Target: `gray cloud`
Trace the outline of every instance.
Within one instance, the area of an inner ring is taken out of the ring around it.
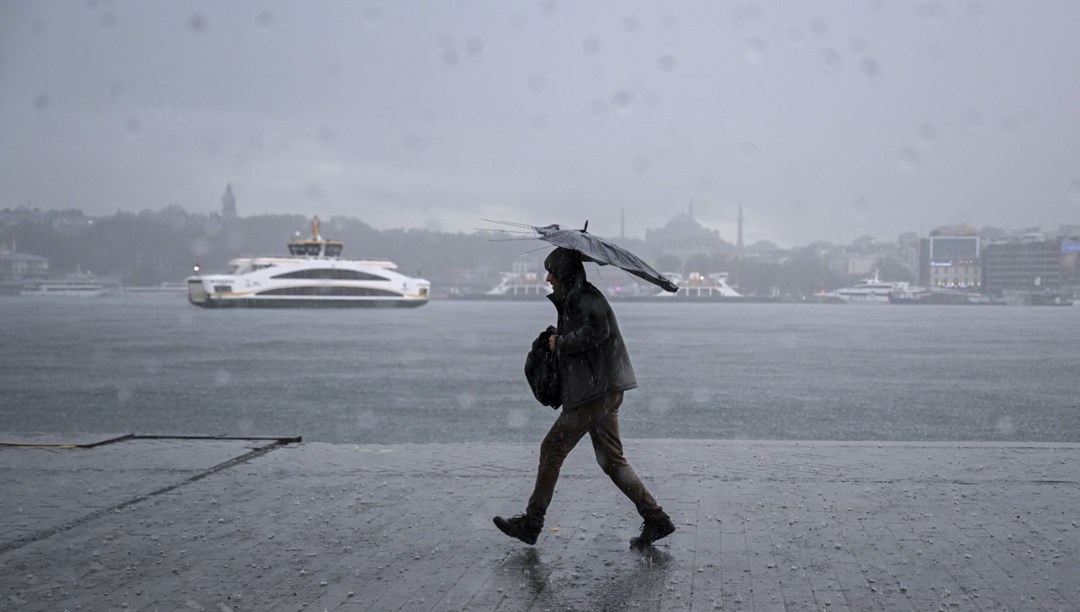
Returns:
[[[281,2],[15,2],[0,4],[0,206],[80,207],[92,215],[178,204],[192,210],[216,210],[226,181],[234,184],[241,214],[265,212],[357,216],[376,226],[471,230],[482,216],[575,225],[588,218],[595,231],[616,233],[625,208],[628,234],[640,235],[693,204],[697,217],[732,240],[737,206],[746,208],[748,237],[790,244],[819,239],[845,241],[867,232],[882,238],[953,222],[1016,227],[1076,222],[1080,143],[1080,86],[1074,66],[1080,45],[1070,26],[1080,21],[1080,6],[1073,2],[736,3],[350,3],[313,7]]]

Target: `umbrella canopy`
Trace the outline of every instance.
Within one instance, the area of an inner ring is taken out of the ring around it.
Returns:
[[[638,257],[625,249],[587,232],[587,222],[584,230],[562,229],[557,225],[532,228],[538,238],[556,246],[580,252],[584,261],[590,261],[602,265],[612,265],[660,287],[666,291],[673,293],[679,291],[677,286]]]

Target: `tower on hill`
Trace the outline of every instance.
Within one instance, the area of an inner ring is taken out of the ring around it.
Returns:
[[[237,217],[236,204],[236,199],[231,189],[231,183],[227,185],[226,191],[222,198],[222,216],[227,219],[231,219]]]

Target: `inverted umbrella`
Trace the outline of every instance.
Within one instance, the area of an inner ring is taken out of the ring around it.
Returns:
[[[672,282],[631,252],[619,246],[587,232],[587,221],[584,229],[561,229],[559,225],[551,225],[540,227],[530,226],[538,238],[556,246],[576,251],[581,254],[584,261],[589,261],[602,265],[610,265],[618,268],[660,287],[666,291],[673,293],[678,292],[678,287]]]

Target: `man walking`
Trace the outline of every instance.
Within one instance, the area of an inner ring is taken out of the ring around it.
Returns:
[[[675,526],[641,481],[623,455],[618,425],[618,411],[625,391],[636,387],[636,378],[614,314],[602,293],[587,280],[580,253],[557,247],[543,262],[553,291],[549,297],[558,311],[557,331],[549,337],[549,348],[556,353],[561,384],[562,412],[542,442],[536,482],[525,513],[507,519],[497,516],[492,520],[501,531],[530,545],[535,544],[542,527],[564,459],[587,432],[590,436],[597,461],[601,468],[634,504],[643,521],[640,536],[631,539],[631,547],[644,547],[675,532]]]

